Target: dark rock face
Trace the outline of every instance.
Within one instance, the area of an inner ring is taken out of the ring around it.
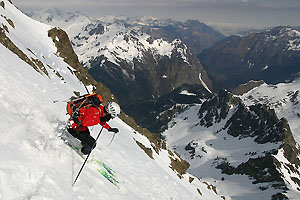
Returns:
[[[90,31],[89,29],[89,34],[90,36],[96,34],[96,35],[100,35],[104,33],[104,26],[103,25],[99,23],[99,25],[98,23],[95,28],[94,26]],[[91,24],[92,26],[94,25],[92,24]]]
[[[252,33],[246,36],[241,37],[237,36],[233,36],[226,38],[209,49],[200,54],[198,57],[204,67],[213,77],[216,84],[216,88],[224,87],[229,88],[233,88],[238,86],[251,80],[262,80],[268,83],[277,83],[292,79],[299,74],[300,54],[299,48],[300,40],[300,34],[297,28],[287,27],[278,27],[271,30],[259,33]]]
[[[240,104],[237,110],[230,119],[226,122],[225,128],[228,128],[228,134],[229,134],[235,137],[245,138],[248,137],[255,137],[254,141],[260,144],[271,142],[278,142],[282,141],[284,136],[283,127],[284,119],[278,120],[274,110],[269,110],[264,106],[260,104],[254,105],[249,107],[249,111],[243,104]]]
[[[225,90],[220,90],[218,94],[211,98],[211,99],[204,102],[201,107],[198,114],[200,119],[199,125],[203,126],[208,127],[212,126],[215,123],[219,123],[221,120],[226,118],[228,114],[229,110],[232,105],[236,105],[240,103],[241,101],[239,98],[235,97],[231,94]]]
[[[211,94],[203,86],[199,85],[191,85],[185,84],[171,92],[159,98],[151,100],[146,100],[139,102],[135,104],[124,106],[125,111],[136,119],[137,123],[151,131],[155,133],[161,133],[166,129],[168,124],[176,114],[180,113],[187,109],[188,107],[193,105],[202,103],[202,99],[210,98]],[[182,94],[182,91],[186,91],[194,95],[188,95]]]
[[[124,42],[128,43],[134,41],[142,53],[142,57],[136,58],[131,62],[116,53],[112,55],[117,59],[117,63],[109,62],[107,58],[102,55],[96,58],[90,59],[88,66],[90,66],[89,73],[98,81],[109,87],[119,100],[123,107],[129,104],[134,104],[141,101],[160,97],[170,92],[183,84],[197,84],[201,85],[205,83],[209,89],[212,89],[211,81],[198,59],[192,51],[198,53],[211,46],[216,42],[224,38],[224,36],[210,27],[198,21],[189,20],[184,23],[180,22],[176,22],[171,20],[165,21],[149,19],[150,21],[135,24],[127,21],[116,21],[113,23],[121,24],[125,27],[130,27],[131,31],[126,33],[122,32],[119,34],[124,34]],[[163,38],[165,40],[175,44],[171,56],[162,56],[150,50],[146,50],[139,42],[139,37],[145,33],[151,36],[147,41],[151,44],[154,40]],[[96,33],[102,34],[103,29],[100,24],[99,27],[88,28],[90,35],[96,30],[100,30]],[[200,74],[202,80],[198,79]],[[102,67],[98,66],[102,63]]]
[[[203,50],[208,48],[218,41],[226,37],[220,33],[209,26],[196,20],[188,20],[185,22],[174,22],[167,25],[155,25],[155,24],[143,27],[143,30],[154,38],[158,39],[163,38],[169,41],[179,38],[180,39],[191,48],[193,52],[197,54],[201,53]]]
[[[215,96],[203,103],[199,111],[199,115],[200,121],[198,125],[210,127],[218,123],[222,120],[226,120],[224,126],[214,134],[217,134],[221,131],[226,131],[226,133],[241,140],[247,138],[252,138],[258,144],[274,144],[272,148],[267,149],[258,157],[254,151],[249,160],[233,166],[228,161],[226,157],[217,157],[214,162],[214,166],[223,173],[229,175],[237,174],[244,175],[248,175],[253,184],[265,184],[258,188],[263,191],[271,187],[277,191],[272,197],[272,199],[288,199],[284,193],[289,190],[285,180],[290,178],[299,187],[297,188],[300,192],[300,171],[300,151],[296,143],[289,127],[288,122],[285,118],[278,119],[273,109],[269,109],[266,105],[257,104],[247,107],[242,102],[239,98],[235,97],[225,90],[221,90],[218,95]],[[198,144],[191,141],[185,148],[191,155],[192,160],[195,156],[195,149]],[[278,158],[280,151],[287,161]],[[284,172],[286,170],[289,172]]]
[[[143,100],[147,100],[160,97],[168,93],[184,84],[196,84],[201,85],[204,83],[198,78],[201,73],[201,78],[206,84],[208,88],[211,88],[211,84],[206,72],[196,57],[189,51],[184,44],[178,41],[170,57],[157,55],[152,52],[148,51],[143,52],[143,59],[134,59],[133,63],[120,59],[119,65],[110,62],[103,56],[98,57],[90,62],[91,66],[89,72],[97,81],[101,82],[109,88],[116,96],[122,105],[126,106]],[[100,63],[104,63],[103,67],[99,67]],[[184,58],[183,57],[182,51],[184,51]]]

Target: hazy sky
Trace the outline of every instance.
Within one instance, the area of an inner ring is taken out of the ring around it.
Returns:
[[[151,16],[163,18],[167,18],[179,20],[193,19],[197,19],[202,22],[211,23],[220,23],[246,25],[262,25],[266,26],[283,25],[300,25],[300,0],[45,0],[13,0],[14,5],[15,5],[22,10],[35,10],[54,7],[61,9],[73,10],[77,10],[89,16],[121,15],[130,16]]]

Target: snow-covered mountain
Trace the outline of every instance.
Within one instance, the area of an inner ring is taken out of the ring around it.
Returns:
[[[300,116],[300,80],[299,78],[290,83],[282,83],[274,85],[263,84],[257,87],[242,95],[241,97],[247,106],[259,103],[264,104],[273,109],[274,109],[279,118],[283,117],[287,119],[289,123],[291,129],[297,142],[300,143],[300,122],[299,124]]]
[[[103,85],[94,81],[80,65],[72,49],[67,36],[62,30],[33,20],[22,13],[8,0],[0,0],[0,97],[1,101],[0,108],[1,139],[0,144],[0,199],[10,200],[19,199],[119,199],[222,199],[211,189],[207,189],[208,185],[195,177],[183,172],[188,164],[180,159],[176,154],[162,147],[158,149],[143,135],[135,131],[120,119],[116,118],[110,122],[111,126],[119,128],[120,132],[115,138],[111,147],[106,147],[113,135],[104,130],[91,157],[99,158],[115,170],[121,183],[120,190],[110,183],[94,169],[92,165],[88,162],[76,184],[73,188],[72,183],[83,162],[82,158],[67,146],[59,137],[68,118],[65,114],[65,100],[76,93],[86,93],[83,83],[91,90],[96,89],[101,91],[106,100],[113,97]],[[92,135],[96,136],[100,129],[99,125],[90,130]],[[186,164],[184,168],[180,169],[182,163]]]
[[[178,38],[182,40],[186,44],[197,54],[202,52],[203,50],[212,46],[216,42],[224,38],[224,35],[207,25],[196,20],[188,20],[184,22],[171,20],[172,19],[163,19],[150,16],[137,17],[115,16],[107,16],[98,18],[102,22],[113,24],[123,24],[128,27],[135,27],[135,29],[139,29],[150,35],[155,39],[159,39],[162,38],[171,41]],[[78,12],[76,13],[62,11],[56,8],[47,9],[47,10],[32,12],[27,14],[40,21],[44,21],[48,23],[58,22],[62,24],[65,22],[69,22],[73,20],[75,16],[83,15]]]
[[[222,90],[211,98],[198,105],[194,105],[175,117],[169,124],[169,128],[163,133],[169,147],[174,149],[191,164],[188,172],[211,183],[216,187],[216,191],[227,199],[239,200],[256,199],[299,199],[300,183],[300,162],[299,133],[299,80],[295,80],[293,83],[273,85],[264,84],[239,97],[233,95],[226,90]]]
[[[251,80],[263,80],[267,83],[271,84],[275,84],[289,80],[293,80],[300,72],[299,68],[300,60],[300,36],[299,27],[280,26],[275,28],[257,33],[252,33],[245,36],[232,36],[226,38],[211,48],[201,53],[198,57],[206,70],[214,76],[218,87],[234,88]]]
[[[196,56],[179,37],[173,37],[168,40],[155,34],[152,34],[147,30],[155,24],[163,25],[172,22],[164,21],[160,21],[150,18],[142,18],[134,20],[120,18],[112,18],[92,19],[78,13],[68,13],[60,11],[56,9],[45,10],[47,11],[36,12],[29,15],[35,19],[53,25],[62,27],[70,36],[75,51],[78,55],[80,60],[94,78],[108,86],[117,97],[122,105],[133,104],[141,100],[156,98],[168,93],[185,83],[203,85],[209,90],[211,89],[211,83],[205,71]]]

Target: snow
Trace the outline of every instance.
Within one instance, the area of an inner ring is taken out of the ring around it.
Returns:
[[[247,63],[249,69],[253,68],[255,64],[254,63],[250,63],[252,62],[248,60]]]
[[[193,93],[189,93],[187,90],[183,90],[183,92],[182,90],[180,94],[190,96],[195,96],[197,95]]]
[[[48,34],[48,30],[52,27],[33,20],[24,15],[6,0],[4,0],[5,8],[0,7],[0,14],[12,20],[16,28],[9,27],[8,37],[30,58],[34,55],[26,49],[29,48],[47,69],[49,76],[39,73],[6,48],[0,43],[0,112],[1,137],[0,144],[0,199],[45,199],[49,200],[53,199],[110,199],[126,200],[147,199],[221,199],[202,182],[196,181],[191,185],[188,181],[188,174],[184,175],[186,178],[179,179],[176,173],[169,168],[170,161],[166,150],[162,150],[159,155],[154,152],[154,160],[148,157],[135,141],[139,141],[151,149],[151,145],[146,137],[136,132],[122,121],[117,118],[109,122],[110,126],[119,128],[120,132],[115,138],[111,146],[107,147],[113,135],[104,129],[91,156],[99,158],[116,171],[121,182],[121,191],[102,177],[88,162],[74,187],[71,186],[83,162],[82,158],[75,153],[58,137],[69,118],[65,113],[65,100],[72,96],[74,91],[85,93],[85,89],[79,80],[67,69],[68,65],[59,57],[55,55],[57,50]],[[101,126],[96,126],[91,129],[91,133],[95,138],[100,130]],[[8,26],[7,21],[1,16],[0,22]],[[58,70],[63,77],[63,81],[55,74]],[[198,195],[197,188],[202,192],[202,196]],[[91,86],[87,87],[91,90]]]
[[[285,181],[289,184],[287,185],[291,185],[291,188],[295,191],[297,192],[297,188],[299,188],[299,186],[290,178],[293,177],[298,177],[298,174],[292,171],[287,167],[289,162],[285,157],[284,154],[284,150],[282,149],[280,149],[275,157],[281,164],[281,166],[280,170],[285,178]],[[295,167],[295,164],[292,164],[293,167]]]
[[[296,39],[292,40],[289,40],[288,49],[289,50],[300,51],[300,39]]]
[[[300,49],[300,33],[298,30],[294,29],[291,27],[285,27],[280,30],[279,35],[273,36],[275,35],[271,35],[271,32],[266,38],[267,41],[275,41],[280,38],[281,39],[283,39],[286,43],[286,49],[289,51],[299,51]]]
[[[211,91],[202,79],[202,75],[203,74],[199,73],[199,79],[202,84],[208,92],[213,93]]]
[[[266,70],[270,67],[267,65],[263,68],[262,69],[261,71]]]

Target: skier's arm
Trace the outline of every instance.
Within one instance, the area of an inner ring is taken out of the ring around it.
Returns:
[[[104,122],[100,122],[100,125],[104,126],[104,129],[105,127],[108,131],[111,127],[107,124],[109,123]]]

